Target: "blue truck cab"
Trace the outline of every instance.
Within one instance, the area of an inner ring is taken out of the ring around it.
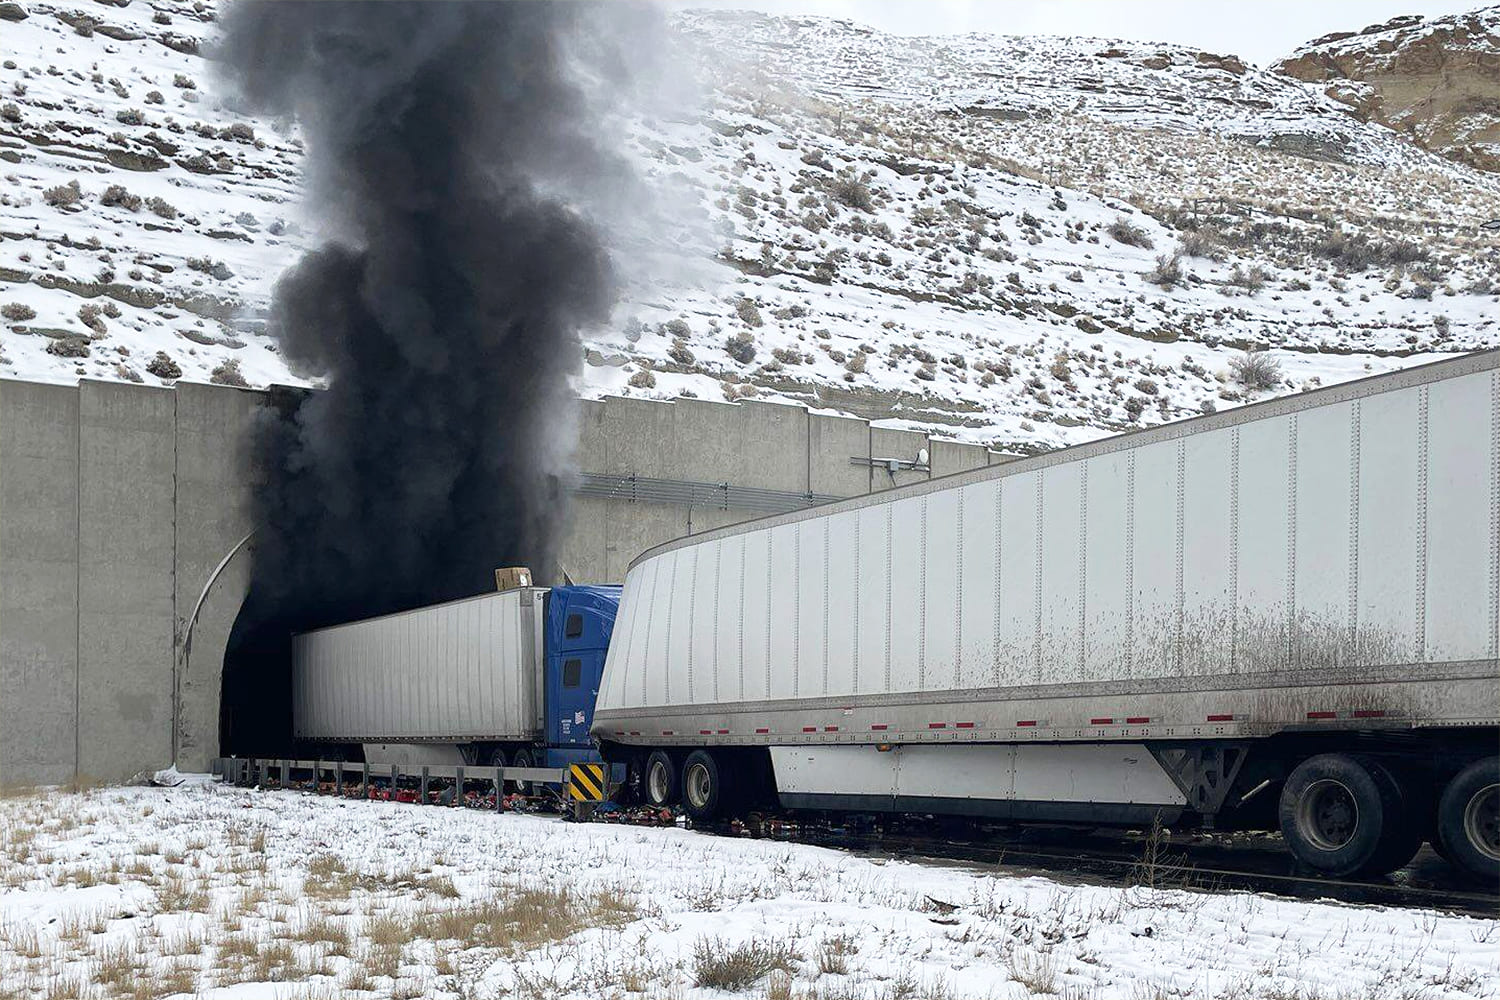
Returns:
[[[562,767],[572,763],[596,762],[601,759],[589,736],[593,712],[623,589],[617,585],[569,585],[550,588],[545,598],[543,690],[544,704],[544,767]]]

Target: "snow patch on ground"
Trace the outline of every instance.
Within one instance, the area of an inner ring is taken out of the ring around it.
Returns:
[[[819,848],[717,837],[682,830],[572,824],[541,817],[327,798],[198,784],[174,789],[134,788],[19,796],[0,801],[0,993],[7,997],[537,997],[724,997],[727,990],[699,984],[739,954],[757,971],[738,990],[746,996],[825,998],[1087,997],[1108,1000],[1155,998],[1407,998],[1471,1000],[1500,993],[1500,921],[1415,911],[1304,902],[1254,895],[1074,886],[996,871],[875,860]]]

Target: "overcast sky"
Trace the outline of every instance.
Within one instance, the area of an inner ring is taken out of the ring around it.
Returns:
[[[1473,9],[1483,4],[1434,0],[1248,0],[1232,3],[1209,0],[909,0],[670,0],[673,8],[703,7],[746,8],[776,13],[810,13],[853,20],[890,32],[909,35],[947,34],[980,31],[1009,34],[1081,35],[1179,43],[1218,53],[1232,53],[1259,65],[1275,62],[1302,43],[1332,31],[1356,30],[1401,14],[1419,13],[1429,17]]]

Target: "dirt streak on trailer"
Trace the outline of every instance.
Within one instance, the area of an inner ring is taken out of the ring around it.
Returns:
[[[1406,861],[1425,838],[1474,873],[1500,877],[1500,352],[1490,350],[875,494],[706,532],[650,549],[631,564],[592,726],[607,758],[631,764],[645,795],[704,817],[774,793],[785,807],[936,812],[1021,820],[1134,823],[1188,817],[1208,823],[1280,827],[1299,858],[1331,874],[1386,872]]]

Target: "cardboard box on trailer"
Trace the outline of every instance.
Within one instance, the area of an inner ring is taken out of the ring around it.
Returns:
[[[495,569],[496,590],[503,592],[532,586],[532,576],[528,567],[506,567]]]

